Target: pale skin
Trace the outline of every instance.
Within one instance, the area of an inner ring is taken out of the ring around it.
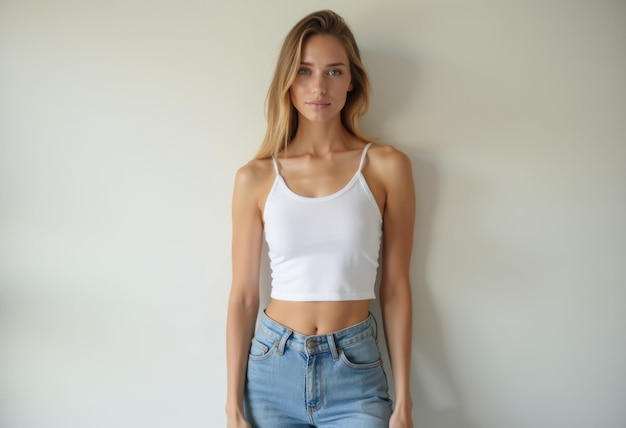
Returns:
[[[290,89],[292,102],[298,111],[299,125],[294,139],[289,143],[287,156],[278,156],[280,171],[291,190],[303,196],[316,197],[332,194],[345,186],[356,172],[365,143],[347,132],[341,123],[340,113],[352,84],[348,57],[344,48],[334,36],[314,35],[304,44],[300,71]],[[382,267],[379,297],[395,387],[395,404],[389,428],[412,427],[410,384],[412,305],[409,271],[415,212],[415,199],[410,161],[406,155],[390,146],[374,145],[370,149],[362,172],[374,196],[383,218]],[[267,196],[275,178],[275,172],[270,158],[250,161],[237,172],[233,197],[232,280],[227,319],[227,368],[228,386],[226,410],[229,428],[250,427],[243,415],[243,395],[248,354],[259,306],[259,274],[263,227],[263,210]],[[353,325],[367,318],[371,301],[333,301],[295,302],[272,299],[265,311],[269,317],[305,335],[325,334]]]

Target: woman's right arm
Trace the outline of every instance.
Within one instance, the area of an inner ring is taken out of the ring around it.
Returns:
[[[236,174],[232,206],[232,282],[228,306],[226,351],[227,355],[227,393],[226,410],[228,427],[249,427],[243,416],[243,397],[249,349],[254,330],[259,304],[259,268],[263,229],[259,200],[259,180],[252,165],[248,164],[240,169]]]

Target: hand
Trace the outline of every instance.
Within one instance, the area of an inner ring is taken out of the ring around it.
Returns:
[[[251,425],[244,419],[237,421],[232,421],[232,423],[229,419],[227,423],[227,428],[251,428]]]
[[[242,413],[241,412],[237,412],[237,413],[231,415],[227,415],[227,428],[251,428],[251,426],[245,419]]]
[[[389,423],[389,428],[413,428],[414,426],[412,420],[412,416],[410,411],[406,412],[407,411],[401,411],[400,409],[396,409],[392,414]]]
[[[241,418],[242,419],[235,420],[227,419],[227,428],[251,428],[251,426],[245,419]]]

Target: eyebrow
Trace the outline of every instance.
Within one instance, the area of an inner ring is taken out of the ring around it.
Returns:
[[[347,66],[343,63],[341,62],[337,62],[335,63],[331,63],[326,65],[326,67],[328,67]],[[299,64],[303,65],[308,66],[313,66],[313,64],[308,62],[302,62]]]

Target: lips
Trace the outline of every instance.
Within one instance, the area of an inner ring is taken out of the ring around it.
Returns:
[[[314,109],[322,109],[327,107],[330,106],[330,103],[328,103],[320,101],[311,101],[309,102],[305,102],[305,104],[313,108]]]

